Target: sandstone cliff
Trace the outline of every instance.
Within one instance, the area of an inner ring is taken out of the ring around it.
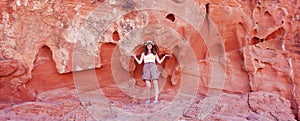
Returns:
[[[0,120],[45,120],[83,120],[110,119],[117,120],[122,119],[141,120],[141,118],[172,120],[197,120],[199,116],[204,120],[300,120],[299,108],[300,102],[300,81],[300,2],[296,0],[200,0],[163,0],[159,1],[145,0],[66,0],[0,0],[0,103]],[[145,85],[141,79],[142,65],[138,65],[130,55],[135,54],[139,55],[143,50],[143,42],[149,39],[154,40],[158,47],[160,57],[167,53],[173,55],[158,66],[160,73],[160,103],[147,105],[143,104],[143,92]],[[122,112],[129,112],[133,114],[148,114],[150,115],[132,117]],[[155,115],[160,110],[166,113]]]

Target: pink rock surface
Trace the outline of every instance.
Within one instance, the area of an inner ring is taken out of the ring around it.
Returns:
[[[290,101],[286,99],[279,96],[278,94],[269,92],[260,91],[258,92],[253,92],[245,94],[231,94],[223,93],[218,100],[218,102],[213,108],[212,112],[206,115],[202,120],[216,120],[225,121],[229,120],[238,121],[244,121],[269,120],[271,121],[276,120],[295,120],[292,111],[289,107],[291,106]],[[195,102],[192,106],[187,109],[183,115],[182,119],[187,120],[197,120],[198,113],[202,114],[198,117],[202,117],[204,114],[200,113],[200,112],[206,108],[200,106],[204,105],[204,101],[202,97],[200,100]]]

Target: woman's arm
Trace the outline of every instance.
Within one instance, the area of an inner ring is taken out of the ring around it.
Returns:
[[[160,60],[157,54],[156,55],[156,60],[160,65],[163,60],[164,62],[165,57],[168,57],[170,55],[164,55],[164,57]]]
[[[143,54],[142,52],[140,60],[135,56],[137,55],[133,55],[133,56],[138,63],[139,64],[141,64],[143,60],[144,56],[144,52]]]

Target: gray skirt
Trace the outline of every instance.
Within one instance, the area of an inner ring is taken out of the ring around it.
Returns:
[[[149,80],[157,80],[159,76],[159,73],[156,65],[155,62],[149,62],[144,64],[142,77],[144,81]]]

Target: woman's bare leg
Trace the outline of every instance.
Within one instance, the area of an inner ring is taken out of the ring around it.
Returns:
[[[157,102],[158,100],[159,89],[158,84],[158,80],[153,80],[154,87],[155,91],[155,98],[154,102]]]
[[[151,82],[148,80],[144,81],[146,82],[146,98],[148,98],[146,102],[146,103],[150,103],[150,99],[151,95],[150,92],[151,86]]]

